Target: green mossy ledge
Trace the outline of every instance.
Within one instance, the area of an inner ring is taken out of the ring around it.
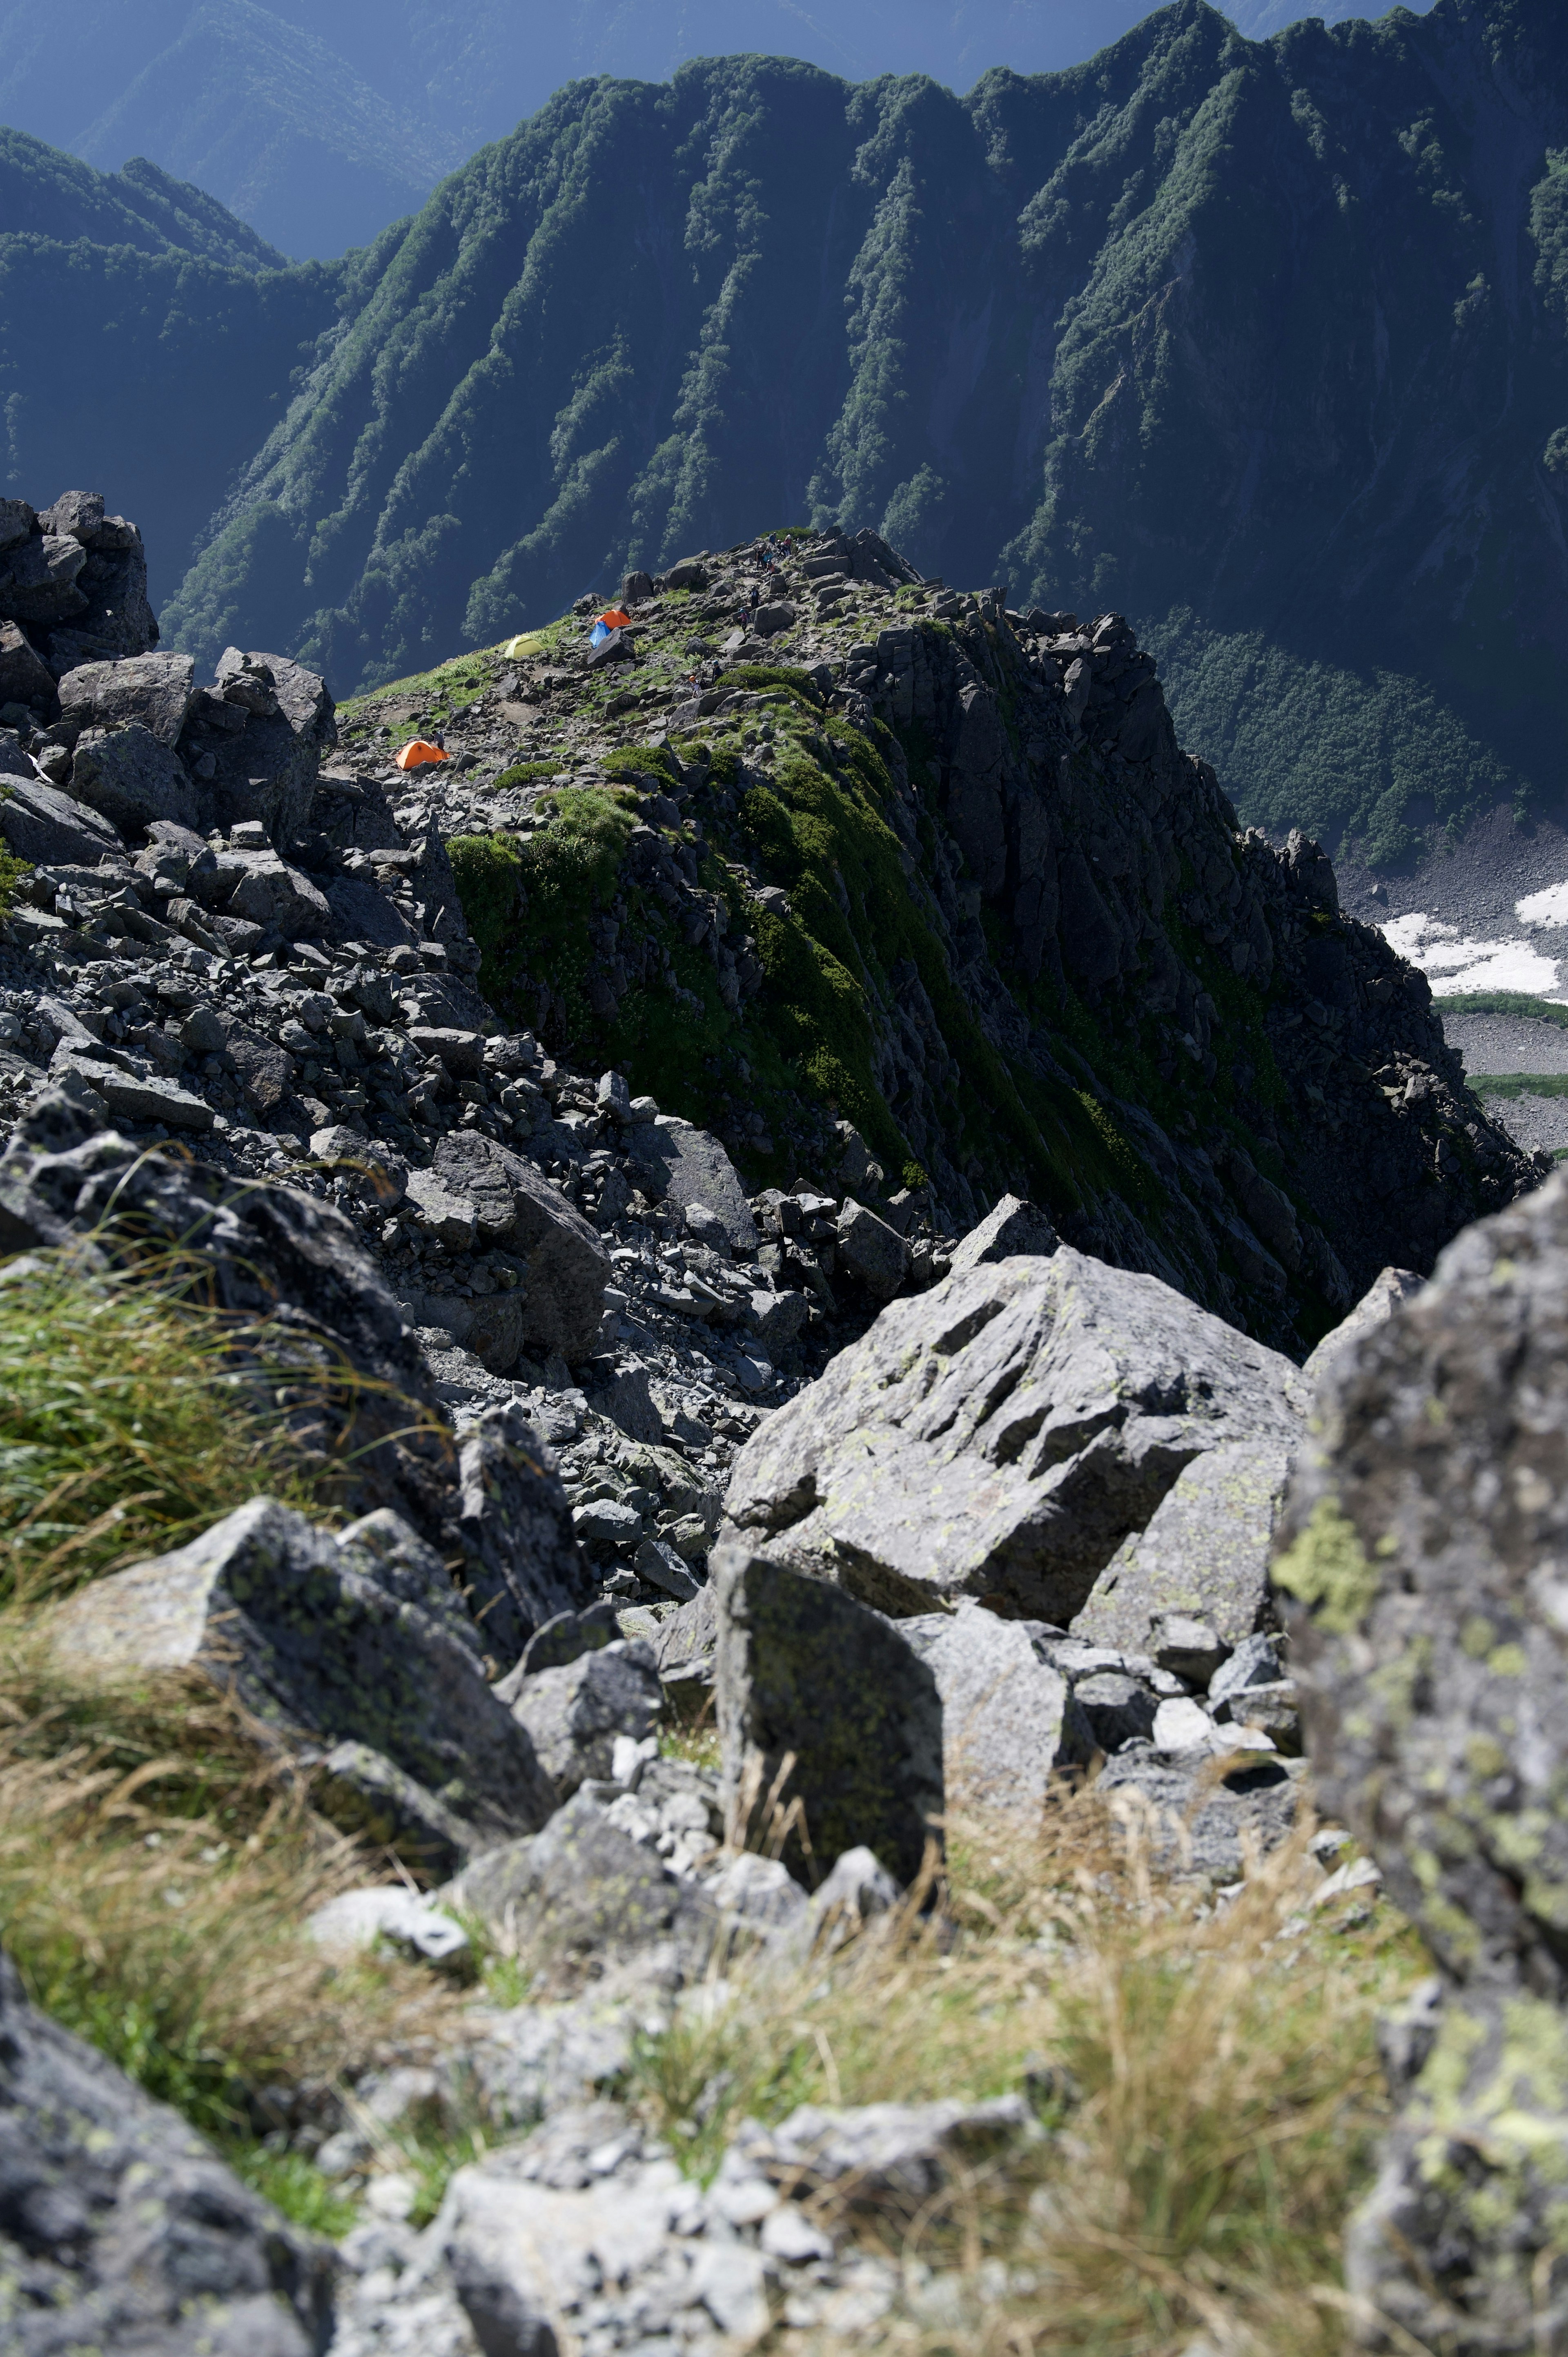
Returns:
[[[1386,1264],[1427,1267],[1443,1242],[1535,1175],[1466,1088],[1421,976],[1338,910],[1331,870],[1316,845],[1242,833],[1209,768],[1179,751],[1153,663],[1117,617],[1081,628],[1006,613],[994,592],[936,617],[908,583],[897,593],[865,592],[852,624],[791,628],[777,660],[692,677],[689,599],[655,594],[639,607],[639,663],[618,693],[588,671],[566,625],[535,635],[533,655],[475,657],[344,709],[349,743],[424,714],[444,713],[455,752],[474,713],[492,774],[452,780],[450,856],[491,1003],[575,1066],[623,1071],[637,1092],[717,1133],[754,1184],[840,1178],[851,1123],[881,1168],[862,1191],[929,1184],[940,1219],[962,1230],[1005,1191],[1042,1203],[1067,1239],[1119,1265],[1146,1269],[1279,1348],[1307,1350]],[[532,700],[528,750],[496,759],[501,679]],[[750,576],[735,552],[711,559],[710,613]],[[789,566],[838,543],[806,539]],[[625,718],[632,702],[674,707]]]

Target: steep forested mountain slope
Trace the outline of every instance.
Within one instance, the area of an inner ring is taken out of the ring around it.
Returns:
[[[853,79],[922,71],[962,90],[997,65],[1026,72],[1069,68],[1128,31],[1146,11],[1145,0],[845,0],[836,9],[791,0],[755,0],[742,12],[715,0],[575,0],[551,10],[524,0],[79,0],[68,10],[0,4],[0,118],[59,141],[89,162],[111,170],[134,152],[201,186],[291,253],[328,258],[368,240],[424,200],[439,179],[484,141],[508,134],[571,78],[607,73],[659,81],[694,57],[746,51],[797,57]],[[1230,12],[1249,34],[1273,32],[1308,11],[1298,0],[1239,0]],[[1335,20],[1378,7],[1330,0],[1311,11]]]
[[[1396,857],[1417,828],[1514,792],[1557,792],[1568,593],[1561,503],[1567,477],[1568,30],[1550,0],[1451,0],[1372,26],[1303,24],[1259,47],[1201,0],[1179,0],[1089,65],[1053,78],[988,74],[966,100],[919,79],[854,88],[798,62],[736,59],[684,69],[671,85],[578,83],[447,182],[420,216],[346,267],[341,329],[258,461],[168,619],[204,655],[263,620],[349,691],[555,612],[583,589],[767,523],[810,519],[875,527],[950,578],[1007,578],[1015,601],[1133,614],[1164,655],[1179,726],[1212,758],[1249,818],[1357,835],[1376,858]]]
[[[226,486],[282,415],[293,373],[335,318],[336,275],[316,264],[298,268],[199,189],[177,181],[140,157],[110,177],[15,131],[0,130],[0,411],[4,422],[5,490],[18,496],[27,484],[116,481],[133,518],[157,522],[151,587],[156,603],[176,587],[191,549]]]

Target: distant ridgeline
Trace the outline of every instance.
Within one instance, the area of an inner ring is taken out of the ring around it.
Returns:
[[[852,86],[800,63],[741,57],[684,67],[670,85],[579,81],[445,182],[420,213],[338,264],[288,268],[203,199],[137,167],[112,181],[12,134],[4,141],[0,367],[11,486],[113,479],[186,554],[165,614],[167,637],[209,662],[229,641],[290,647],[347,694],[560,612],[581,591],[786,522],[875,527],[932,576],[1007,582],[1011,604],[1127,613],[1158,652],[1182,739],[1212,760],[1244,816],[1280,834],[1294,823],[1383,865],[1498,799],[1559,798],[1568,622],[1568,24],[1559,0],[1438,0],[1429,15],[1290,29],[1254,44],[1201,0],[1177,0],[1085,67],[1028,79],[994,71],[962,99],[919,77]]]

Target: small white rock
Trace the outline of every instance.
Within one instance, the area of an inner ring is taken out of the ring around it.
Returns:
[[[802,2265],[816,2260],[829,2260],[833,2255],[833,2244],[826,2233],[806,2217],[792,2201],[784,2201],[772,2211],[763,2223],[760,2238],[763,2252],[787,2265]]]

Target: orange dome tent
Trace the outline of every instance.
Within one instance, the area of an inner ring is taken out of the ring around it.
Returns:
[[[424,766],[446,762],[449,757],[441,748],[424,739],[414,739],[402,748],[395,757],[395,765],[401,770],[406,771]]]

